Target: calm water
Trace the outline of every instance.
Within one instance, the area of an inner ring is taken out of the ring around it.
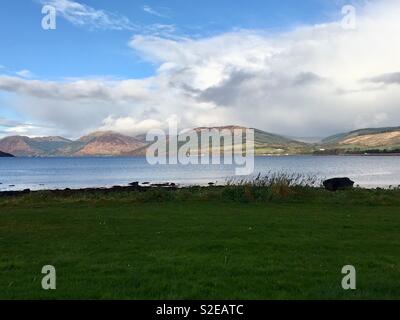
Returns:
[[[145,158],[0,158],[0,190],[19,190],[27,188],[34,190],[43,189],[97,187],[110,187],[116,185],[125,185],[134,181],[157,183],[164,182],[173,182],[184,185],[193,184],[205,184],[209,182],[225,183],[226,179],[234,175],[234,167],[225,165],[195,166],[170,165],[164,166],[152,166],[147,163]],[[271,171],[314,174],[324,177],[348,176],[361,186],[366,187],[384,187],[400,185],[400,156],[373,156],[369,157],[361,156],[325,156],[321,157],[305,156],[290,156],[286,157],[258,157],[255,161],[255,172],[265,173]]]

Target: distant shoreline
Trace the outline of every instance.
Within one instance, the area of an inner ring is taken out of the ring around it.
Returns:
[[[400,156],[400,153],[352,153],[330,154],[307,153],[303,154],[277,154],[259,155],[255,155],[254,158],[275,157],[284,157],[307,156],[311,156],[309,157],[315,156],[319,157],[336,156],[357,156],[361,157],[378,156]],[[144,158],[147,156],[141,155],[132,155],[128,156],[122,155],[115,156],[103,155],[93,155],[89,156],[6,156],[0,158],[8,158],[8,159],[12,158],[17,159],[17,158],[38,159],[47,159],[51,158],[58,159],[56,158],[69,159],[75,159],[96,158],[100,158],[98,159],[105,158]]]

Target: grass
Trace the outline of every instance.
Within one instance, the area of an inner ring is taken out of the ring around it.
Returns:
[[[266,186],[249,184],[233,185],[223,187],[182,189],[177,191],[154,190],[143,193],[131,192],[105,193],[95,192],[67,195],[56,195],[50,192],[33,193],[27,196],[0,199],[0,299],[371,299],[400,299],[400,190],[367,190],[357,189],[330,193],[318,188],[285,185],[281,183]],[[57,268],[57,290],[45,291],[41,289],[41,267],[50,264]],[[342,267],[349,264],[355,266],[357,271],[357,291],[344,291],[341,287]]]

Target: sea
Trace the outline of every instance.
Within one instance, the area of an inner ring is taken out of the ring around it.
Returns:
[[[28,189],[35,190],[58,189],[70,188],[74,189],[94,187],[102,187],[123,186],[133,182],[146,183],[175,183],[182,186],[216,184],[224,184],[231,180],[249,179],[259,174],[263,175],[280,173],[301,174],[308,176],[315,176],[322,180],[327,178],[338,177],[348,177],[355,181],[356,185],[366,188],[382,187],[383,188],[396,187],[400,186],[400,156],[272,156],[270,157],[255,157],[255,168],[253,176],[235,177],[235,166],[231,165],[150,165],[145,157],[117,157],[43,158],[26,158],[22,157],[10,158],[0,158],[0,191],[10,191]]]

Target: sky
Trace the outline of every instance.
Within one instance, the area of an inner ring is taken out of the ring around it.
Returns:
[[[12,135],[42,136],[57,135],[73,138],[98,130],[111,130],[131,135],[144,133],[151,129],[166,129],[170,119],[177,119],[181,128],[203,126],[242,125],[289,136],[320,137],[360,128],[400,125],[400,40],[400,1],[396,0],[229,0],[154,0],[150,1],[132,0],[1,0],[0,8],[0,137]],[[47,5],[55,9],[55,29],[44,30],[42,22],[48,12],[42,13],[42,8]]]

